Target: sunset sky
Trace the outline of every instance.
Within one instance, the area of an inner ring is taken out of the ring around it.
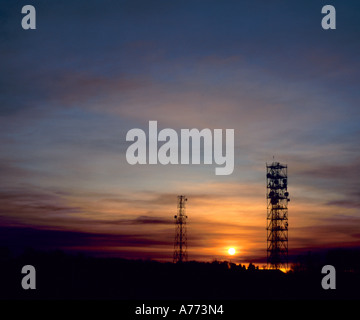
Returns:
[[[187,195],[189,260],[210,261],[214,259],[229,259],[228,249],[233,246],[237,252],[231,262],[266,262],[266,162],[279,161],[288,165],[290,202],[289,207],[289,255],[340,247],[360,247],[360,5],[358,1],[331,1],[337,12],[337,30],[322,30],[321,25],[323,1],[198,1],[99,1],[14,1],[1,1],[0,15],[0,246],[6,246],[19,253],[28,245],[40,250],[58,249],[97,255],[172,261],[177,194]],[[157,120],[159,129],[235,129],[235,169],[231,176],[215,176],[215,165],[128,165],[125,154],[130,143],[124,139],[131,128],[142,128],[146,132],[150,120]],[[36,7],[37,30],[21,29],[21,6],[30,3]]]

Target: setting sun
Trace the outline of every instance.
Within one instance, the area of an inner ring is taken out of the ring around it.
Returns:
[[[234,255],[236,252],[237,251],[233,248],[229,248],[228,251],[228,252],[230,255]]]

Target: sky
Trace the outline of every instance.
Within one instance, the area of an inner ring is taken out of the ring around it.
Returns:
[[[336,9],[336,30],[323,30],[321,8],[328,3],[324,1],[242,1],[214,0],[170,1],[120,0],[54,1],[34,0],[29,2],[4,0],[0,3],[0,244],[18,252],[29,246],[41,250],[61,249],[70,252],[84,252],[89,255],[172,261],[177,195],[187,195],[188,260],[207,261],[229,259],[227,248],[234,247],[237,252],[230,260],[237,263],[266,262],[266,164],[275,160],[288,165],[289,217],[289,256],[335,248],[360,247],[360,59],[360,6],[358,1],[331,1]],[[214,175],[215,165],[129,165],[126,160],[126,151],[131,143],[126,141],[126,133],[135,127],[148,131],[148,122],[157,120],[159,129],[235,129],[235,168],[231,176]],[[31,3],[36,9],[36,30],[22,30],[21,7]]]

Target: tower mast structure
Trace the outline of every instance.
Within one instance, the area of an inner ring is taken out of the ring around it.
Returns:
[[[183,195],[179,195],[178,198],[177,213],[174,217],[175,221],[175,231],[174,248],[174,252],[173,259],[174,263],[187,261],[187,234],[186,221],[188,217],[186,215],[186,206],[187,198]]]
[[[267,196],[267,267],[271,269],[288,269],[288,210],[289,194],[287,190],[287,166],[288,165],[273,161],[270,165],[266,164]]]

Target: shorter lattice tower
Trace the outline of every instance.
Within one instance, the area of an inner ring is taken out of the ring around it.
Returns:
[[[187,261],[187,239],[186,220],[187,218],[185,210],[185,206],[187,199],[185,196],[181,195],[178,198],[178,204],[177,215],[174,216],[175,220],[175,231],[174,248],[174,252],[173,259],[174,263]]]

